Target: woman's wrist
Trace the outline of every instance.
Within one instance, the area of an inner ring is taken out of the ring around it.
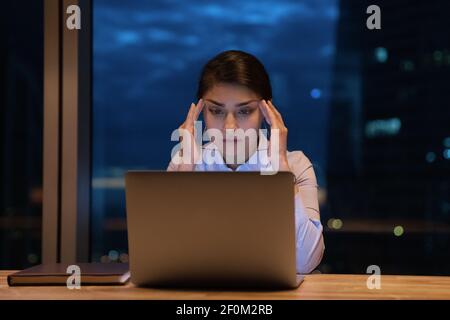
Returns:
[[[286,156],[280,156],[279,159],[279,171],[293,171],[290,168],[288,161]]]
[[[286,157],[280,157],[280,162],[279,171],[288,171],[293,173],[293,172],[290,167],[288,161]],[[299,188],[297,184],[295,184],[294,187],[294,194],[296,194],[299,192]]]

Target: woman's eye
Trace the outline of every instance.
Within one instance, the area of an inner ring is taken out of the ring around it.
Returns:
[[[222,110],[218,108],[209,108],[209,111],[214,115],[218,115],[222,113]]]
[[[249,108],[243,108],[238,112],[243,115],[247,115],[251,114],[253,110]]]

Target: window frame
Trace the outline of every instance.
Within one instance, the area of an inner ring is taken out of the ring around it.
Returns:
[[[90,258],[89,252],[90,244],[90,190],[91,168],[91,107],[92,103],[91,72],[92,50],[92,2],[88,0],[44,0],[44,112],[43,199],[42,228],[42,263],[65,263],[88,262]],[[66,10],[69,5],[78,5],[81,10],[81,29],[69,30],[66,26],[66,20],[69,15]]]

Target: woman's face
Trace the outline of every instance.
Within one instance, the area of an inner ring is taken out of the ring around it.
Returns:
[[[216,129],[221,131],[224,138],[223,145],[222,155],[227,154],[226,145],[226,132],[230,130],[242,129],[245,131],[249,129],[254,129],[257,135],[263,119],[259,106],[260,97],[251,90],[243,86],[223,83],[213,86],[203,97],[204,104],[203,113],[204,118],[207,129]],[[246,144],[245,161],[256,150],[256,146]],[[244,142],[233,139],[235,155],[238,148],[237,145]]]

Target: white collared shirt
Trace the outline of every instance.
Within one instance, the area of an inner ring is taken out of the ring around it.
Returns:
[[[317,183],[313,167],[309,159],[300,151],[287,152],[288,165],[296,178],[296,183],[298,187],[298,191],[295,196],[296,253],[296,265],[297,273],[309,273],[315,269],[319,264],[322,258],[325,246],[322,233],[323,229],[320,219],[320,215],[317,192]],[[211,142],[202,146],[202,155],[203,159],[202,163],[195,165],[194,171],[234,171],[226,165],[222,156],[217,147]],[[270,165],[270,161],[267,161],[267,150],[259,147],[246,162],[238,166],[235,171],[259,171],[263,169],[267,169]],[[171,161],[166,171],[177,171],[177,165]]]

